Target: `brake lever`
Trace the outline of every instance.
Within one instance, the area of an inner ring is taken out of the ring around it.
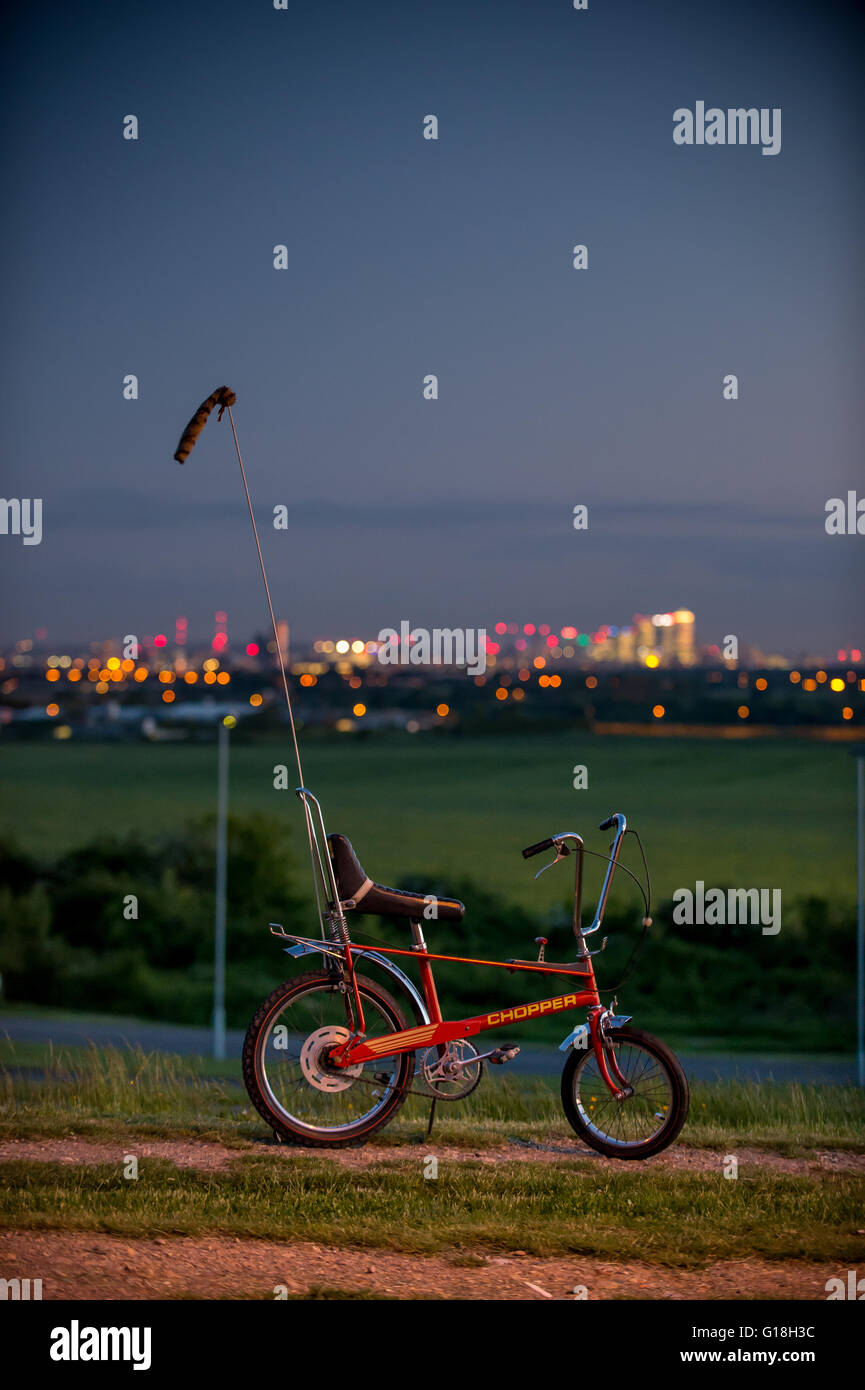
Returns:
[[[550,868],[553,867],[564,858],[570,855],[572,851],[563,843],[559,843],[556,848],[556,855],[554,859],[542,867],[534,876],[535,881],[545,872]]]

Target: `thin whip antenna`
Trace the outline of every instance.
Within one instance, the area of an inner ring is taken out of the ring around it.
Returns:
[[[304,781],[299,747],[290,696],[289,685],[270,592],[268,580],[245,471],[237,436],[231,405],[226,406],[230,422],[253,532],[270,615],[291,730],[293,747],[297,765],[300,785],[304,786]]]

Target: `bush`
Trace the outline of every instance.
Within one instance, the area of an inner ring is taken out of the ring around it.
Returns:
[[[6,877],[0,893],[0,965],[6,997],[17,1001],[207,1025],[212,1010],[215,829],[213,817],[192,821],[181,835],[145,840],[133,835],[87,844],[45,866],[8,844],[0,851]],[[765,937],[758,927],[687,927],[674,924],[671,903],[659,907],[638,966],[623,987],[618,1006],[658,1032],[734,1038],[784,1051],[820,1046],[838,1051],[853,1049],[855,922],[850,908],[811,898],[786,905],[781,934]],[[259,1002],[286,973],[284,958],[266,927],[274,919],[301,935],[316,931],[297,891],[295,871],[283,822],[252,814],[229,818],[227,891],[227,1015],[230,1026],[244,1026]],[[467,880],[455,884],[441,874],[441,881],[468,905],[464,922],[424,924],[432,951],[483,960],[534,959],[536,935],[548,936],[547,959],[562,962],[575,958],[568,904],[540,917]],[[484,966],[441,963],[434,969],[447,1016],[454,1017],[564,992],[552,976],[541,980]],[[632,903],[627,909],[613,903],[604,922],[609,948],[594,960],[602,996],[619,982],[640,933],[641,910]],[[395,921],[354,917],[351,924],[354,939],[407,947],[407,929]],[[428,892],[435,874],[421,885],[408,878],[401,887]],[[131,894],[137,899],[137,919],[123,914]]]

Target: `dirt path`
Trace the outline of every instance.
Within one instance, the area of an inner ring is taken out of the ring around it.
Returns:
[[[523,1141],[485,1145],[483,1151],[438,1144],[433,1136],[425,1145],[407,1144],[401,1146],[368,1144],[362,1148],[326,1151],[289,1146],[252,1143],[236,1149],[213,1142],[173,1139],[128,1138],[123,1144],[71,1136],[41,1140],[0,1140],[0,1163],[19,1160],[83,1164],[121,1163],[126,1155],[167,1159],[182,1167],[190,1167],[204,1171],[222,1171],[235,1161],[267,1155],[288,1163],[299,1155],[319,1157],[356,1171],[380,1163],[418,1165],[429,1155],[435,1155],[440,1163],[473,1161],[495,1166],[503,1162],[551,1163],[576,1159],[590,1161],[601,1169],[619,1171],[630,1166],[604,1157],[577,1143],[536,1144]],[[828,1172],[865,1172],[865,1155],[835,1150],[818,1150],[809,1156],[794,1158],[763,1150],[740,1148],[733,1150],[741,1168],[756,1167],[793,1175],[815,1175]],[[633,1167],[638,1170],[651,1168],[699,1172],[717,1172],[722,1168],[726,1155],[719,1151],[674,1145],[655,1158]]]
[[[670,1270],[640,1263],[581,1258],[542,1259],[516,1254],[506,1257],[462,1256],[455,1259],[345,1250],[305,1243],[281,1244],[229,1237],[140,1239],[131,1240],[87,1232],[0,1232],[0,1271],[4,1277],[43,1278],[42,1299],[148,1300],[192,1296],[199,1299],[252,1297],[271,1300],[288,1295],[306,1296],[323,1288],[371,1294],[389,1299],[512,1300],[576,1300],[575,1289],[588,1299],[826,1299],[825,1282],[838,1273],[836,1266],[753,1260],[720,1261],[700,1271]]]

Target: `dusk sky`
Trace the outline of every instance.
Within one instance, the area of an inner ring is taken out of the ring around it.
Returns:
[[[4,496],[43,498],[42,544],[0,535],[4,643],[45,628],[56,642],[170,631],[178,613],[202,636],[222,608],[236,637],[265,628],[266,610],[227,420],[211,421],[183,469],[172,458],[181,430],[202,399],[224,382],[238,393],[235,417],[267,555],[276,609],[298,636],[369,636],[400,621],[448,627],[531,621],[590,628],[680,606],[694,609],[703,642],[729,635],[787,654],[863,644],[863,536],[826,536],[826,500],[865,488],[863,468],[861,21],[854,4],[595,0],[581,13],[567,0],[454,0],[375,2],[179,0],[179,4],[16,4],[8,10],[3,64],[5,197]],[[782,148],[676,146],[672,113],[696,105],[782,109]],[[269,519],[276,503],[289,506],[289,530],[274,532]],[[724,374],[738,375],[740,399],[722,399]],[[138,375],[140,399],[123,400],[123,376]],[[576,503],[589,505],[589,529],[573,530]],[[572,269],[574,244],[588,246],[588,269]],[[289,269],[273,269],[274,245],[288,246]],[[439,400],[423,399],[424,376],[438,376]],[[123,139],[125,115],[138,116],[139,140]],[[425,115],[438,116],[439,140],[423,139]]]

